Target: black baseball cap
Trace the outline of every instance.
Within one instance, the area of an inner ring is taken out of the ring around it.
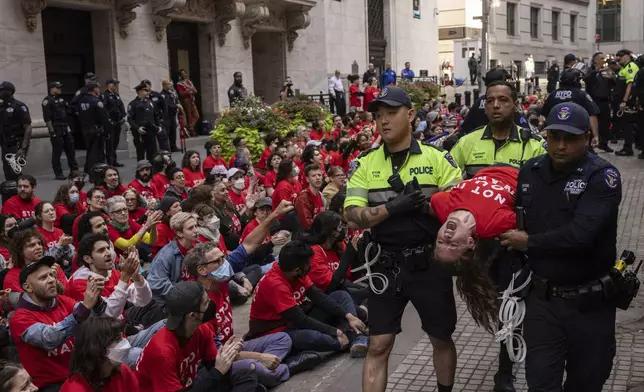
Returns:
[[[112,78],[105,81],[106,85],[109,84],[117,84],[121,83],[116,79]]]
[[[15,93],[15,88],[14,84],[8,81],[2,81],[4,82],[0,83],[0,90],[7,90],[11,91]]]
[[[577,135],[581,135],[587,132],[590,128],[589,113],[581,106],[571,102],[565,102],[554,106],[550,111],[547,118],[547,125],[544,130],[554,130],[561,131]]]
[[[169,330],[175,330],[180,326],[184,316],[191,312],[201,312],[201,302],[204,291],[204,289],[201,283],[192,281],[181,281],[174,285],[174,286],[165,297],[166,303],[167,318],[166,327]]]
[[[52,88],[62,88],[63,84],[58,81],[54,81],[54,82],[49,83],[48,87],[51,89]]]
[[[627,49],[620,49],[616,54],[616,56],[622,56],[627,55],[632,56],[632,51],[631,51]]]
[[[147,84],[151,85],[151,84],[150,80],[146,79],[142,80],[140,84]]]
[[[92,81],[96,81],[97,79],[96,75],[95,74],[91,72],[87,72],[84,76],[84,79],[88,79]]]
[[[572,62],[576,61],[577,58],[575,54],[570,53],[564,56],[564,65],[569,63]]]
[[[369,104],[368,111],[373,112],[377,111],[379,106],[382,104],[392,107],[406,106],[411,109],[412,107],[412,103],[410,98],[408,94],[402,89],[398,87],[384,87],[380,92],[377,98]]]
[[[142,89],[146,89],[149,87],[143,82],[142,82],[134,88],[137,92]]]
[[[44,256],[37,261],[25,266],[21,269],[19,277],[19,281],[21,286],[27,281],[28,276],[43,266],[52,267],[56,261],[52,256]]]

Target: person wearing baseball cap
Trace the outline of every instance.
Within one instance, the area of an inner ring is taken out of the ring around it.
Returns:
[[[635,106],[634,98],[632,94],[632,88],[639,68],[633,60],[633,56],[631,51],[627,49],[621,49],[616,54],[616,58],[621,67],[617,75],[616,85],[614,89],[616,100],[622,100],[619,104],[619,110],[623,113],[619,121],[619,127],[622,131],[624,136],[624,144],[621,150],[614,153],[619,156],[633,156],[633,144],[635,140],[635,130],[636,114],[627,106]],[[640,154],[639,158],[644,159],[644,154]],[[641,135],[643,135],[639,129]]]
[[[52,156],[51,160],[56,180],[65,180],[68,178],[64,176],[60,160],[63,151],[65,152],[70,172],[78,169],[78,164],[75,157],[75,152],[73,140],[68,121],[69,104],[61,97],[62,89],[62,82],[54,81],[49,84],[49,94],[42,100],[42,111],[44,120],[49,132],[52,149]]]
[[[8,81],[3,81],[0,85],[0,124],[2,124],[2,140],[0,145],[4,176],[6,181],[13,181],[17,180],[19,173],[16,173],[7,160],[6,155],[14,155],[15,160],[14,164],[26,158],[31,139],[32,131],[30,112],[27,106],[22,102],[15,99],[14,96],[16,90],[14,84]]]
[[[118,85],[120,82],[114,78],[106,79],[106,89],[101,96],[110,119],[110,129],[106,131],[111,136],[106,139],[106,155],[107,163],[115,167],[123,167],[124,165],[118,161],[116,152],[118,147],[121,133],[121,128],[126,119],[126,113],[124,105],[118,92]]]
[[[155,187],[151,182],[152,178],[152,164],[147,160],[141,160],[137,162],[135,177],[128,185],[128,187],[136,190],[138,194],[148,200],[155,198],[155,195],[158,193]]]
[[[207,322],[216,315],[217,310],[210,300],[208,294],[200,282],[183,281],[177,283],[167,294],[166,308],[168,315],[166,326],[157,332],[143,350],[136,367],[140,390],[148,391],[166,391],[203,390],[230,391],[234,390],[254,392],[258,386],[257,377],[251,369],[236,371],[233,379],[230,374],[232,364],[241,350],[243,342],[239,339],[233,337],[218,350],[216,346],[212,327]]]
[[[150,80],[145,79],[141,81],[141,85],[146,85],[149,92],[148,96],[154,107],[154,113],[157,118],[157,122],[160,129],[158,133],[157,131],[156,137],[158,141],[160,150],[164,150],[171,151],[168,135],[165,129],[164,119],[167,117],[167,105],[164,96],[160,93],[152,89]]]
[[[371,229],[372,241],[378,244],[383,252],[397,259],[401,253],[435,241],[439,226],[427,213],[429,196],[434,191],[451,187],[462,180],[461,171],[448,154],[428,145],[422,144],[412,137],[412,122],[416,116],[409,95],[400,87],[385,87],[368,107],[369,111],[374,112],[378,131],[384,143],[362,154],[351,162],[344,209],[348,223],[354,229]],[[363,370],[363,390],[381,392],[385,391],[388,354],[375,356],[376,352],[389,353],[393,344],[395,334],[399,333],[401,326],[399,316],[410,299],[418,311],[424,327],[430,336],[437,358],[443,359],[435,362],[439,390],[450,390],[454,381],[456,352],[451,336],[456,326],[456,315],[451,276],[437,271],[425,262],[432,257],[428,254],[418,255],[418,269],[408,261],[400,260],[416,278],[399,283],[401,288],[400,294],[394,302],[389,295],[374,295],[369,300],[370,308],[380,309],[375,316],[369,315],[371,345],[377,349],[368,351]],[[391,285],[398,280],[391,272],[384,271]]]
[[[604,282],[613,280],[610,276],[616,255],[618,210],[622,195],[621,176],[618,170],[609,162],[588,151],[587,146],[591,135],[589,115],[580,105],[568,102],[556,105],[547,117],[547,146],[548,154],[528,160],[519,170],[516,203],[525,218],[525,227],[501,234],[501,245],[526,253],[529,260],[532,288],[524,298],[527,308],[523,326],[523,336],[528,350],[525,360],[526,379],[529,390],[540,391],[570,390],[575,391],[601,391],[611,372],[615,350],[616,295],[608,292]],[[584,370],[567,373],[563,388],[564,368]],[[565,331],[574,331],[574,337]]]

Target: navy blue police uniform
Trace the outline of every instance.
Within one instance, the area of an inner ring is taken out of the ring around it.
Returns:
[[[121,130],[123,124],[125,120],[126,114],[124,104],[119,94],[106,89],[102,96],[109,118],[109,130],[106,134],[106,158],[108,164],[121,167],[117,160],[117,151],[120,140]],[[119,81],[115,79],[110,79],[106,81],[106,85],[111,84],[119,84]]]
[[[155,107],[151,100],[146,97],[142,98],[137,97],[129,103],[127,110],[127,117],[133,136],[138,161],[145,159],[146,154],[148,160],[152,160],[157,151],[157,146],[156,135],[160,129],[159,118],[155,111]],[[135,87],[136,92],[148,86],[144,82]]]
[[[68,104],[61,95],[54,95],[50,94],[42,100],[42,105],[43,119],[47,125],[51,124],[50,133],[50,140],[52,147],[52,157],[51,161],[55,176],[60,180],[64,177],[60,159],[64,150],[70,171],[78,170],[78,165],[75,156],[75,150],[68,119],[70,109]],[[49,84],[49,88],[62,88],[61,82],[53,82]]]
[[[26,156],[29,145],[29,140],[25,140],[25,126],[32,123],[28,107],[20,101],[15,99],[12,95],[8,100],[0,100],[0,137],[1,157],[3,164],[3,170],[6,181],[16,180],[20,174],[16,174],[9,164],[6,159],[6,154],[14,154],[20,150],[23,150]],[[15,86],[10,82],[2,82],[0,85],[0,90],[9,90],[15,93]]]
[[[103,103],[98,96],[94,95],[90,92],[99,87],[98,83],[90,82],[85,85],[86,91],[82,95],[78,101],[78,115],[83,137],[87,151],[87,156],[84,171],[89,174],[92,167],[96,164],[106,162],[105,151],[105,133],[109,126],[109,121],[108,114]]]

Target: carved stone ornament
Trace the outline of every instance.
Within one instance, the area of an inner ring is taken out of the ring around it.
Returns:
[[[264,23],[270,24],[271,12],[266,4],[261,3],[257,4],[247,5],[245,14],[242,20],[242,34],[244,41],[244,46],[246,49],[250,48],[252,35],[256,32],[257,25]]]
[[[226,35],[231,29],[230,22],[237,18],[242,18],[245,14],[246,10],[246,6],[243,2],[243,0],[221,0],[215,3],[215,10],[216,18],[215,23],[219,46],[225,45]]]
[[[294,41],[299,37],[297,30],[305,29],[310,25],[311,21],[311,17],[307,11],[297,11],[295,12],[290,12],[286,14],[286,34],[288,50],[292,51],[294,47]]]
[[[146,3],[149,0],[116,0],[116,18],[119,25],[119,32],[122,38],[126,38],[129,34],[129,26],[136,18],[136,13],[132,10],[137,7]]]
[[[155,27],[155,32],[157,41],[161,42],[165,36],[167,26],[173,20],[167,15],[182,8],[186,5],[186,0],[151,0],[152,12],[152,20]]]
[[[205,21],[208,20],[213,20],[215,16],[215,0],[185,0],[185,6],[179,8],[172,14],[184,17],[188,19]]]
[[[34,32],[37,27],[37,17],[40,12],[47,6],[47,0],[20,0],[20,2],[25,18],[26,27],[29,32]]]

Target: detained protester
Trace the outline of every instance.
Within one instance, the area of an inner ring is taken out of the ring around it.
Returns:
[[[205,147],[207,155],[203,163],[203,172],[206,177],[215,166],[223,166],[227,171],[228,167],[228,163],[222,157],[222,147],[219,141],[214,140],[206,142]]]
[[[176,167],[171,167],[166,170],[166,176],[169,181],[169,185],[165,193],[164,197],[173,197],[178,199],[182,201],[188,199],[188,190],[186,186],[186,178],[182,170]]]
[[[263,184],[266,191],[266,196],[271,197],[274,191],[276,185],[277,177],[279,166],[282,161],[282,157],[274,152],[270,156],[267,161],[268,168],[267,168]]]
[[[188,150],[184,155],[182,162],[182,170],[185,177],[185,186],[189,188],[193,188],[201,184],[205,181],[205,176],[202,171],[201,164],[201,160],[199,152],[192,150]]]
[[[174,197],[165,197],[159,201],[159,211],[163,212],[163,217],[160,223],[156,225],[157,231],[157,240],[152,247],[152,257],[156,256],[159,250],[169,243],[175,238],[175,234],[170,225],[170,220],[173,216],[182,211],[181,201]]]
[[[123,336],[124,327],[121,321],[107,316],[99,316],[90,318],[79,327],[75,336],[74,347],[71,358],[71,370],[70,375],[61,388],[60,392],[139,392],[138,380],[135,374],[127,364],[127,357],[130,350],[130,344]]]
[[[226,185],[222,180],[213,184],[213,197],[215,212],[221,223],[220,228],[221,232],[225,239],[226,245],[228,249],[234,249],[239,243],[239,239],[242,232],[242,218],[230,200],[228,191]]]
[[[148,218],[148,209],[152,211],[156,210],[156,206],[157,202],[156,199],[152,199],[146,200],[140,196],[136,190],[130,187],[123,195],[128,212],[128,219],[139,224],[143,224]],[[163,215],[161,212],[161,219]]]
[[[42,391],[58,391],[70,373],[69,367],[73,345],[73,335],[78,325],[86,321],[92,311],[101,313],[102,303],[100,294],[103,289],[103,280],[90,279],[81,302],[77,302],[69,297],[57,294],[56,285],[56,278],[52,268],[54,261],[52,257],[44,257],[39,260],[23,268],[20,274],[20,284],[24,291],[20,296],[18,308],[10,320],[10,329],[12,338],[16,344],[21,362],[33,379],[34,384]]]
[[[232,336],[218,351],[212,328],[205,316],[214,317],[213,312],[208,313],[208,308],[212,306],[206,291],[199,282],[179,282],[168,292],[166,305],[168,313],[167,325],[154,335],[141,354],[135,368],[140,390],[160,392],[194,392],[198,391],[227,392],[256,392],[258,384],[257,377],[253,371],[248,371],[233,373],[230,368],[242,349],[242,341]]]
[[[234,337],[231,300],[228,293],[228,282],[233,276],[233,270],[222,251],[211,243],[200,243],[189,252],[184,261],[188,271],[206,290],[212,303],[209,311],[217,313],[208,323],[213,329],[217,346],[220,347]],[[291,339],[286,333],[275,333],[260,338],[245,341],[237,358],[233,365],[233,373],[242,370],[252,369],[253,364],[259,383],[267,387],[273,387],[289,379],[289,368],[281,363],[287,355],[291,349]]]
[[[81,219],[88,213],[93,212],[100,213],[101,217],[102,215],[107,223],[109,217],[104,212],[106,205],[107,200],[105,195],[105,191],[99,188],[92,188],[87,194],[88,208],[86,213],[78,216],[74,221],[72,227],[72,235],[74,239],[73,245],[77,247],[79,242],[82,237],[79,234],[79,227]]]
[[[20,220],[24,220],[33,217],[35,206],[42,201],[37,197],[35,197],[35,190],[37,185],[37,181],[33,176],[26,174],[21,174],[16,180],[18,192],[18,195],[13,196],[3,203],[0,213],[13,215]]]
[[[5,214],[0,214],[0,254],[4,259],[7,263],[11,258],[10,247],[10,239],[14,233],[18,230],[17,228],[18,224],[17,220],[14,216]]]
[[[151,187],[156,191],[155,198],[159,199],[163,198],[170,184],[169,178],[167,177],[166,172],[169,168],[176,167],[176,163],[172,159],[170,153],[166,151],[159,151],[150,161],[152,164],[154,174],[151,181]]]

